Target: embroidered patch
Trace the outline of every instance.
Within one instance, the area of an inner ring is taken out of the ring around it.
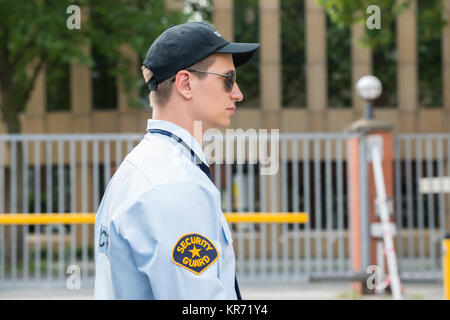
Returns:
[[[109,239],[108,228],[105,226],[101,225],[100,228],[99,243],[98,241],[99,248],[99,252],[101,252],[107,256],[109,256],[108,251],[109,243]]]
[[[193,233],[184,235],[178,240],[173,249],[172,256],[172,261],[176,264],[198,275],[200,274],[216,261],[219,255],[217,250],[212,241],[201,235],[196,233]]]

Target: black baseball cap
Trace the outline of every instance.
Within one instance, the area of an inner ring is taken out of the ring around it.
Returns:
[[[205,22],[189,22],[183,24],[171,26],[162,33],[153,43],[150,47],[144,60],[143,65],[152,71],[153,75],[149,82],[149,86],[150,90],[155,90],[158,84],[178,72],[204,59],[214,53],[231,53],[235,67],[240,66],[248,62],[255,52],[259,45],[258,43],[235,43],[227,41],[213,26]]]

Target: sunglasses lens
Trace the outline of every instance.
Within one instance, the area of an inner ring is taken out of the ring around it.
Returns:
[[[235,81],[236,81],[236,74],[235,72],[231,72],[227,75],[226,82],[226,90],[229,92],[233,89]]]

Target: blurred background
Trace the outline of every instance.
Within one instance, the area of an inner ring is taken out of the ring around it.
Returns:
[[[156,37],[170,25],[190,21],[209,21],[228,41],[259,42],[261,46],[251,62],[237,70],[237,81],[245,97],[232,118],[232,128],[280,130],[278,173],[270,176],[259,175],[260,163],[211,163],[215,184],[221,192],[223,212],[303,212],[309,215],[308,223],[250,224],[232,223],[237,271],[244,297],[259,299],[319,299],[390,298],[388,289],[378,294],[367,286],[369,265],[379,265],[381,281],[390,281],[380,238],[372,228],[381,221],[375,203],[376,193],[366,137],[377,134],[383,141],[382,164],[392,223],[395,229],[394,241],[404,297],[414,299],[444,299],[446,281],[444,239],[450,229],[450,27],[450,0],[236,0],[24,1],[0,0],[0,214],[27,213],[95,213],[107,184],[124,157],[143,136],[151,110],[140,69],[147,50]],[[0,298],[92,298],[94,268],[93,224],[64,224],[0,223]],[[358,79],[369,74],[377,76],[383,88],[375,99],[366,99],[355,90]],[[237,148],[234,156],[248,160],[248,153]]]

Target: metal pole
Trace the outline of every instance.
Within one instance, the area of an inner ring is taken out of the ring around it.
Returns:
[[[365,118],[368,119],[374,119],[373,110],[373,101],[369,100],[366,101],[365,110]]]
[[[383,174],[381,160],[381,146],[382,140],[377,137],[372,137],[369,141],[370,152],[372,159],[377,197],[376,201],[379,203],[381,225],[382,225],[385,253],[387,257],[387,261],[393,296],[395,300],[401,300],[402,296],[400,284],[400,279],[398,274],[397,261],[395,251],[393,244],[393,236],[389,226],[389,210],[387,204],[387,199]]]

